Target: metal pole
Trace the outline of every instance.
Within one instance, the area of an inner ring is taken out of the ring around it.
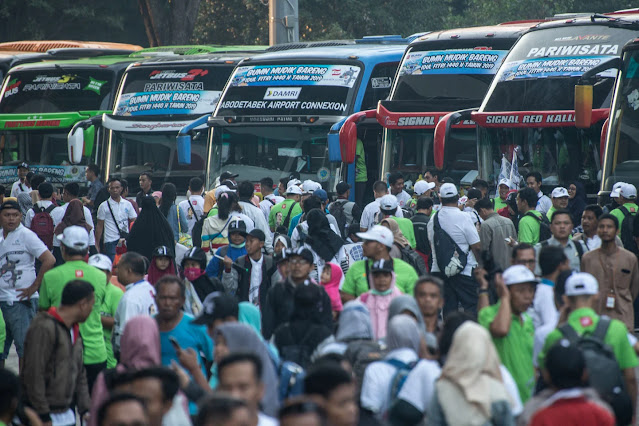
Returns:
[[[298,0],[269,0],[269,44],[272,45],[284,43],[299,42],[298,4]]]

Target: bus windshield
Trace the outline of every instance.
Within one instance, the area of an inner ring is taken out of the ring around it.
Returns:
[[[223,88],[233,69],[233,64],[207,65],[175,65],[159,67],[143,67],[130,69],[124,77],[121,91],[113,114],[123,116],[135,116],[189,114],[200,115],[214,111],[216,105],[222,93]]]
[[[216,112],[216,116],[309,116],[313,115],[332,116],[346,116],[350,108],[350,95],[362,71],[360,66],[348,64],[279,64],[271,65],[241,66],[236,69]],[[258,117],[255,121],[261,121]]]
[[[110,110],[112,105],[110,95],[114,85],[115,73],[109,70],[99,69],[86,70],[60,68],[55,69],[21,70],[11,73],[6,77],[7,81],[0,99],[0,114],[37,113],[35,114],[65,112]]]
[[[216,127],[213,131],[213,141],[211,155],[210,175],[212,179],[227,170],[239,174],[241,180],[258,181],[265,177],[271,177],[275,182],[295,171],[299,172],[302,180],[310,179],[331,186],[335,177],[335,167],[328,162],[327,145],[327,136],[329,129],[325,126],[272,126]]]

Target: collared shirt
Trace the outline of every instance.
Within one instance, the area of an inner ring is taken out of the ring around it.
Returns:
[[[437,215],[442,231],[446,232],[455,242],[460,249],[467,254],[467,265],[461,273],[462,275],[471,276],[473,268],[478,265],[470,246],[480,242],[480,238],[476,228],[472,221],[471,217],[466,213],[461,211],[456,207],[446,206],[442,206]],[[432,218],[427,225],[429,240],[431,245],[432,265],[432,272],[440,272],[435,249],[434,223],[436,219]]]
[[[519,242],[534,245],[538,243],[540,238],[540,221],[534,218],[527,214],[529,212],[522,216],[519,222],[518,234]],[[540,219],[541,219],[542,215],[543,214],[535,210],[528,211],[533,215]]]
[[[98,179],[97,179],[90,183],[90,184],[87,195],[87,198],[91,200],[91,201],[95,201],[96,198],[98,193],[104,186],[104,184]]]
[[[11,302],[18,302],[18,290],[23,289],[32,285],[36,278],[35,265],[35,259],[39,258],[44,252],[48,250],[46,246],[34,232],[20,224],[16,229],[8,234],[6,239],[1,231],[0,234],[0,301]],[[38,291],[32,295],[32,298],[38,298]]]
[[[148,192],[143,192],[145,191],[141,190],[136,194],[136,202],[138,205],[139,207],[141,204],[142,198],[147,197],[148,195],[148,197],[152,196],[153,190],[151,187]]]
[[[157,311],[155,300],[155,288],[147,280],[142,280],[135,283],[127,284],[126,290],[119,303],[114,317],[113,338],[113,349],[115,353],[119,352],[120,346],[120,339],[126,324],[131,318],[141,315],[153,316]]]
[[[271,208],[275,205],[280,203],[284,201],[284,197],[278,196],[274,194],[270,194],[265,196],[263,201],[260,202],[260,208],[265,216],[265,219],[268,221]]]
[[[553,237],[552,237],[547,240],[535,245],[536,259],[536,263],[535,274],[539,276],[541,275],[541,268],[539,264],[539,255],[542,248],[547,245],[563,247],[564,252],[570,263],[570,268],[577,272],[581,271],[581,257],[579,256],[579,252],[576,246],[578,243],[581,247],[584,256],[588,250],[582,241],[576,241],[569,239],[566,246],[562,246],[560,242]]]
[[[195,224],[198,220],[204,216],[204,198],[200,195],[191,195],[188,200],[181,201],[178,206],[183,210],[181,211],[187,212],[186,218],[188,223],[188,232],[190,235]]]
[[[542,191],[539,191],[537,195],[538,197],[538,201],[535,210],[545,215],[552,206],[552,202],[548,196],[544,195]]]
[[[528,314],[531,316],[535,330],[542,326],[550,323],[556,325],[559,314],[556,308],[554,298],[554,282],[544,278],[542,278],[540,283],[537,284],[533,303],[528,310]]]
[[[117,202],[111,198],[99,205],[97,216],[98,220],[104,221],[104,241],[108,243],[120,240],[120,231],[129,231],[129,220],[135,219],[138,215],[132,205],[128,200],[121,198],[119,202]],[[109,209],[109,204],[113,213],[113,217]],[[114,217],[117,222],[117,224],[113,221]]]
[[[17,197],[21,193],[30,193],[32,192],[32,188],[30,188],[27,184],[22,182],[19,180],[13,183],[10,195],[12,197]]]
[[[86,206],[83,206],[84,217],[87,224],[92,227],[91,231],[89,233],[89,245],[95,245],[95,235],[94,230],[95,228],[91,212]],[[69,202],[59,207],[54,208],[51,213],[51,216],[53,220],[54,227],[61,223],[65,213],[69,205]],[[60,247],[60,242],[57,238],[53,238],[53,247]]]
[[[369,229],[378,224],[380,220],[379,216],[380,210],[380,199],[376,199],[376,200],[370,203],[364,208],[360,221],[360,227],[364,229]],[[398,217],[403,218],[403,213],[400,207],[398,206],[395,216]]]
[[[397,200],[400,208],[406,207],[409,202],[410,202],[411,198],[411,196],[404,190],[402,190],[402,192],[396,195]]]
[[[597,249],[585,254],[582,261],[583,271],[591,274],[599,281],[599,296],[597,312],[622,321],[630,331],[634,330],[634,311],[633,302],[639,294],[639,272],[637,258],[633,253],[622,248],[618,248],[614,254],[608,255]],[[607,297],[614,297],[614,308],[607,308]]]
[[[493,342],[499,355],[503,365],[510,371],[516,383],[523,403],[527,401],[531,395],[534,385],[534,369],[532,360],[533,350],[534,326],[530,317],[527,313],[523,313],[519,316],[512,313],[511,325],[508,334],[504,337],[497,338],[492,336]],[[490,331],[490,326],[495,319],[501,305],[501,300],[497,304],[483,308],[479,313],[478,320],[481,325]]]
[[[517,232],[513,223],[510,219],[505,218],[494,212],[488,216],[481,226],[479,233],[482,251],[489,251],[497,265],[504,269],[510,266],[512,250],[512,247],[504,239],[509,238],[517,239]]]
[[[260,285],[262,281],[262,266],[264,259],[262,255],[258,261],[253,260],[250,256],[247,256],[252,264],[250,281],[249,294],[249,302],[255,305],[259,305],[259,291]]]

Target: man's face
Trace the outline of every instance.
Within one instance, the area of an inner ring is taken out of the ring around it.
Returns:
[[[260,252],[264,244],[261,240],[257,238],[252,236],[247,236],[246,239],[246,243],[245,247],[247,252],[247,254],[252,255],[256,254]]]
[[[516,257],[511,264],[515,265],[517,264],[526,266],[530,271],[534,272],[535,266],[536,265],[535,252],[533,248],[530,249],[520,250],[517,251]]]
[[[63,190],[62,196],[62,200],[66,203],[68,203],[75,198],[65,190]]]
[[[436,316],[443,307],[443,298],[437,285],[430,282],[419,284],[415,289],[414,297],[418,305],[423,316],[428,317]]]
[[[163,417],[170,409],[172,405],[172,401],[166,401],[163,393],[161,380],[153,377],[139,379],[121,387],[118,387],[118,390],[131,393],[144,401],[147,410],[150,426],[161,426]]]
[[[3,229],[8,232],[12,232],[20,225],[22,216],[20,211],[13,209],[5,209],[0,212],[1,225]]]
[[[259,403],[263,396],[264,391],[262,383],[258,379],[255,374],[255,368],[253,364],[249,362],[237,362],[224,368],[219,376],[219,389],[230,394],[231,396],[245,401],[253,411],[257,411]]]
[[[569,200],[569,197],[557,197],[551,199],[553,207],[555,207],[555,209],[563,209],[567,208]]]
[[[391,184],[391,193],[394,195],[396,195],[402,192],[404,188],[404,179],[399,178],[392,186]]]
[[[102,424],[105,426],[145,426],[149,425],[149,420],[144,408],[139,401],[132,400],[127,400],[111,405],[107,411]]]
[[[121,196],[122,190],[122,186],[120,182],[118,181],[114,181],[109,183],[108,188],[109,194],[110,192],[111,197],[115,199]]]
[[[299,256],[294,256],[290,258],[288,263],[290,275],[294,280],[299,281],[306,279],[310,273],[313,268],[313,264],[309,262],[305,259]]]
[[[80,307],[80,318],[78,322],[84,322],[90,315],[93,309],[95,301],[95,295],[91,294],[90,296],[82,300],[79,305]]]
[[[177,283],[166,283],[168,284],[161,285],[155,296],[155,299],[158,310],[158,317],[163,320],[169,320],[177,318],[180,312],[180,308],[183,306],[185,301],[181,294],[180,287]]]
[[[146,192],[151,188],[152,181],[145,175],[140,175],[139,180],[139,184],[142,190]]]
[[[383,245],[377,241],[369,240],[365,240],[362,247],[364,256],[368,258],[377,260],[377,258],[382,249]]]
[[[505,200],[508,192],[509,191],[509,187],[507,185],[501,184],[498,189],[499,191],[499,195],[502,200]]]
[[[596,217],[594,212],[588,210],[584,210],[582,214],[581,223],[582,227],[587,234],[592,234],[597,231],[597,227],[598,221]]]
[[[284,185],[281,181],[278,186],[278,191],[281,196],[283,196],[285,194],[286,190],[286,185]]]
[[[359,410],[356,400],[356,387],[353,383],[340,385],[331,392],[326,399],[325,409],[329,422],[332,426],[357,426]]]
[[[522,283],[508,286],[510,293],[511,303],[512,309],[514,313],[519,314],[525,312],[532,304],[535,292],[536,284],[532,283]]]
[[[603,242],[610,242],[615,240],[617,233],[617,229],[614,223],[611,219],[604,219],[598,221],[597,234]]]
[[[269,193],[272,191],[272,188],[270,188],[265,185],[261,183],[260,184],[260,191],[262,194]]]
[[[22,167],[19,168],[17,173],[20,180],[24,180],[29,171],[29,169]]]
[[[532,176],[531,176],[526,179],[527,188],[528,187],[534,189],[537,194],[540,190],[541,184],[541,182],[537,182],[535,178]]]
[[[554,215],[550,227],[551,232],[554,237],[559,240],[564,240],[568,238],[572,232],[573,226],[572,220],[569,214],[560,214],[558,215]]]
[[[218,420],[217,422],[213,419],[205,419],[201,426],[252,426],[254,425],[250,410],[244,406],[236,407],[232,412],[229,419],[220,423]]]
[[[431,183],[432,182],[437,183],[436,180],[436,178],[429,172],[428,172],[424,175],[424,178],[427,182]]]

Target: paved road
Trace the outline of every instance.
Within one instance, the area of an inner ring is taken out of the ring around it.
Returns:
[[[15,347],[13,346],[12,346],[9,357],[8,358],[5,364],[5,367],[11,370],[15,373],[18,374],[19,365],[18,362],[18,357],[15,351]]]

